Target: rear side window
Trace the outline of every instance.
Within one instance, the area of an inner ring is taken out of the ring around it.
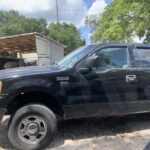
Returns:
[[[150,67],[150,48],[135,48],[137,49],[133,49],[134,62],[134,66],[137,67]]]

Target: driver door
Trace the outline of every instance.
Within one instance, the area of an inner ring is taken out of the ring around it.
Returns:
[[[128,49],[126,46],[122,47],[117,46],[113,47],[106,47],[99,50],[93,53],[90,57],[98,57],[96,63],[92,66],[90,71],[86,73],[80,73],[77,75],[78,79],[78,82],[74,83],[73,89],[69,89],[77,92],[72,96],[71,92],[69,95],[69,103],[74,106],[75,109],[74,112],[78,112],[77,114],[84,117],[87,116],[104,116],[119,115],[129,113],[136,111],[136,105],[138,98],[138,83],[137,76],[138,78],[137,72],[130,68],[130,61],[128,53]],[[78,67],[83,67],[83,65],[82,65]]]

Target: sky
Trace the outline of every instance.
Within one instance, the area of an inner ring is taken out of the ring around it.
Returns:
[[[60,22],[72,23],[73,24],[80,30],[82,38],[86,40],[87,43],[90,43],[90,34],[91,36],[90,30],[89,28],[85,26],[84,21],[86,16],[92,15],[95,14],[97,15],[103,12],[105,8],[112,0],[58,0],[59,14],[59,18]],[[28,17],[33,17],[38,18],[42,17],[47,19],[49,23],[52,22],[56,21],[56,0],[9,0],[10,1],[4,0],[0,0],[0,10],[7,11],[12,9],[17,10],[22,14]]]

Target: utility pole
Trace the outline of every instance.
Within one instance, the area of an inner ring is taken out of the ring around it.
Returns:
[[[59,23],[59,15],[58,4],[58,0],[56,0],[56,11],[57,23]]]

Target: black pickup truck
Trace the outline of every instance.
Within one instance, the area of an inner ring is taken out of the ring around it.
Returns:
[[[11,69],[0,71],[0,106],[1,118],[5,115],[11,115],[8,128],[8,138],[15,148],[20,149],[41,149],[47,146],[52,140],[55,135],[58,121],[74,118],[89,117],[93,117],[97,116],[101,117],[123,115],[135,113],[150,112],[150,45],[138,44],[116,43],[103,43],[99,44],[93,44],[82,47],[74,51],[63,59],[58,65],[51,67],[27,67],[16,69]]]

